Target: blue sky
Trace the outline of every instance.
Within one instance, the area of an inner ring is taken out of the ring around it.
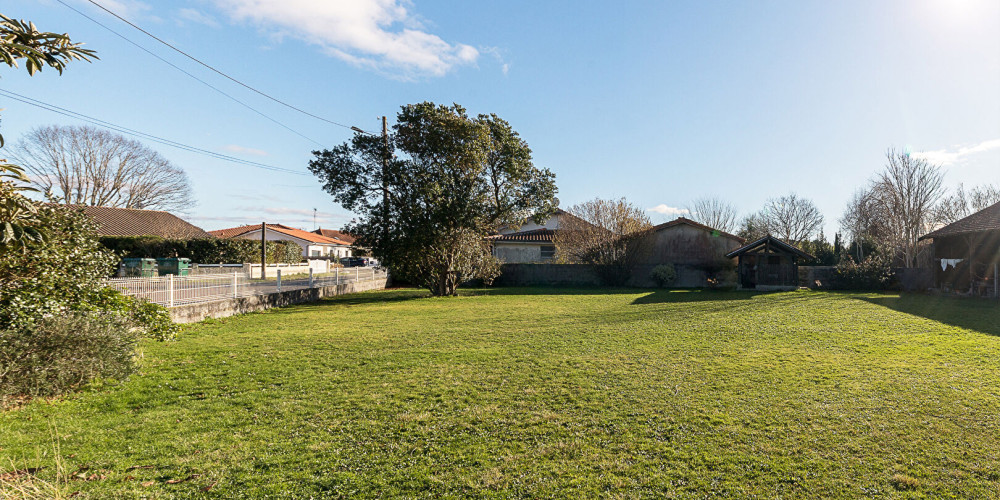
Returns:
[[[850,195],[881,167],[888,147],[907,148],[947,168],[947,185],[1000,184],[1000,3],[994,0],[721,2],[603,2],[549,1],[461,2],[386,0],[317,1],[307,0],[96,0],[103,5],[236,78],[285,101],[336,122],[377,131],[381,114],[393,119],[400,105],[427,100],[464,105],[472,113],[496,113],[510,122],[533,148],[535,163],[555,171],[563,207],[596,197],[624,197],[649,211],[655,223],[669,220],[698,196],[719,196],[747,214],[760,208],[766,199],[793,191],[815,201],[826,217],[829,237]],[[49,69],[30,79],[22,70],[1,70],[0,88],[171,140],[307,174],[278,173],[239,165],[151,143],[153,147],[189,173],[197,201],[186,218],[208,230],[267,220],[312,230],[314,207],[322,227],[339,227],[352,217],[329,198],[305,169],[314,149],[348,141],[351,131],[297,113],[250,92],[180,56],[82,0],[63,1],[312,140],[288,131],[159,61],[54,0],[6,0],[0,13],[34,21],[41,30],[65,32],[100,53],[95,63],[72,63],[62,76]],[[9,142],[37,125],[80,123],[0,96],[2,131]]]

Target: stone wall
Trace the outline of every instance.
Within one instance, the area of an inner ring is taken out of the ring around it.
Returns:
[[[173,307],[168,309],[172,320],[176,323],[189,323],[198,322],[208,318],[220,318],[300,303],[318,301],[322,298],[370,290],[383,289],[387,286],[387,279],[346,283],[334,286],[287,291],[246,297]]]

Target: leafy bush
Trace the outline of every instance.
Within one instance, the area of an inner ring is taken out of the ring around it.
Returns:
[[[116,257],[99,243],[92,224],[81,212],[63,206],[38,203],[38,217],[47,229],[48,240],[44,242],[26,242],[23,251],[5,251],[0,258],[0,329],[29,329],[44,318],[80,312],[117,315],[130,329],[137,329],[143,335],[160,340],[167,340],[175,336],[179,327],[170,322],[166,308],[122,295],[116,291],[105,287],[105,280],[112,270]]]
[[[139,336],[122,318],[112,314],[76,314],[48,317],[27,328],[0,330],[0,397],[21,396],[48,396],[61,394],[79,387],[98,378],[124,379],[135,371],[137,366],[136,351]]]
[[[107,236],[100,239],[102,244],[121,258],[144,258],[175,257],[188,258],[197,263],[246,263],[259,262],[261,244],[259,240],[239,239],[166,239],[154,236]],[[297,263],[302,261],[302,251],[299,245],[290,241],[268,241],[266,245],[268,263]]]
[[[890,268],[888,259],[876,256],[870,256],[860,263],[856,263],[853,259],[848,257],[837,266],[831,288],[843,290],[876,291],[894,289],[899,286],[894,273]]]
[[[47,316],[61,315],[76,310],[87,309],[96,294],[105,287],[104,281],[110,274],[116,258],[98,242],[93,224],[79,211],[63,206],[36,202],[38,224],[47,230],[47,241],[26,242],[22,250],[6,250],[0,256],[0,329],[25,328]]]
[[[677,279],[677,273],[674,264],[662,264],[654,267],[651,272],[651,277],[655,283],[656,282],[659,287],[664,288],[672,284]]]
[[[128,327],[137,330],[142,336],[161,341],[174,340],[181,327],[172,322],[167,309],[163,306],[125,295],[111,288],[105,288],[98,293],[87,306],[88,310],[116,315],[123,320]]]

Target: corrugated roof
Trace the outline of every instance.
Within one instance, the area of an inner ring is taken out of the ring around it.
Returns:
[[[211,234],[170,213],[164,211],[95,206],[73,205],[66,206],[81,209],[85,215],[98,225],[97,233],[101,236],[156,236],[164,238],[186,239],[205,238],[214,238]]]
[[[555,230],[544,228],[531,230],[506,234],[489,236],[494,242],[528,242],[549,243],[553,242]]]
[[[973,233],[995,231],[1000,231],[1000,202],[993,205],[921,237],[920,240],[929,239]]]
[[[267,224],[266,226],[268,231],[272,231],[294,237],[311,243],[333,245],[342,245],[349,246],[351,243],[338,239],[328,237],[314,233],[278,224]],[[259,230],[262,225],[256,224],[218,230],[208,232],[220,238],[233,238],[250,232]]]

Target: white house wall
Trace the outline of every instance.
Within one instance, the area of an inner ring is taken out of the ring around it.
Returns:
[[[535,244],[505,244],[497,243],[494,247],[494,254],[502,263],[522,263],[543,262],[548,261],[541,258],[541,245]]]

